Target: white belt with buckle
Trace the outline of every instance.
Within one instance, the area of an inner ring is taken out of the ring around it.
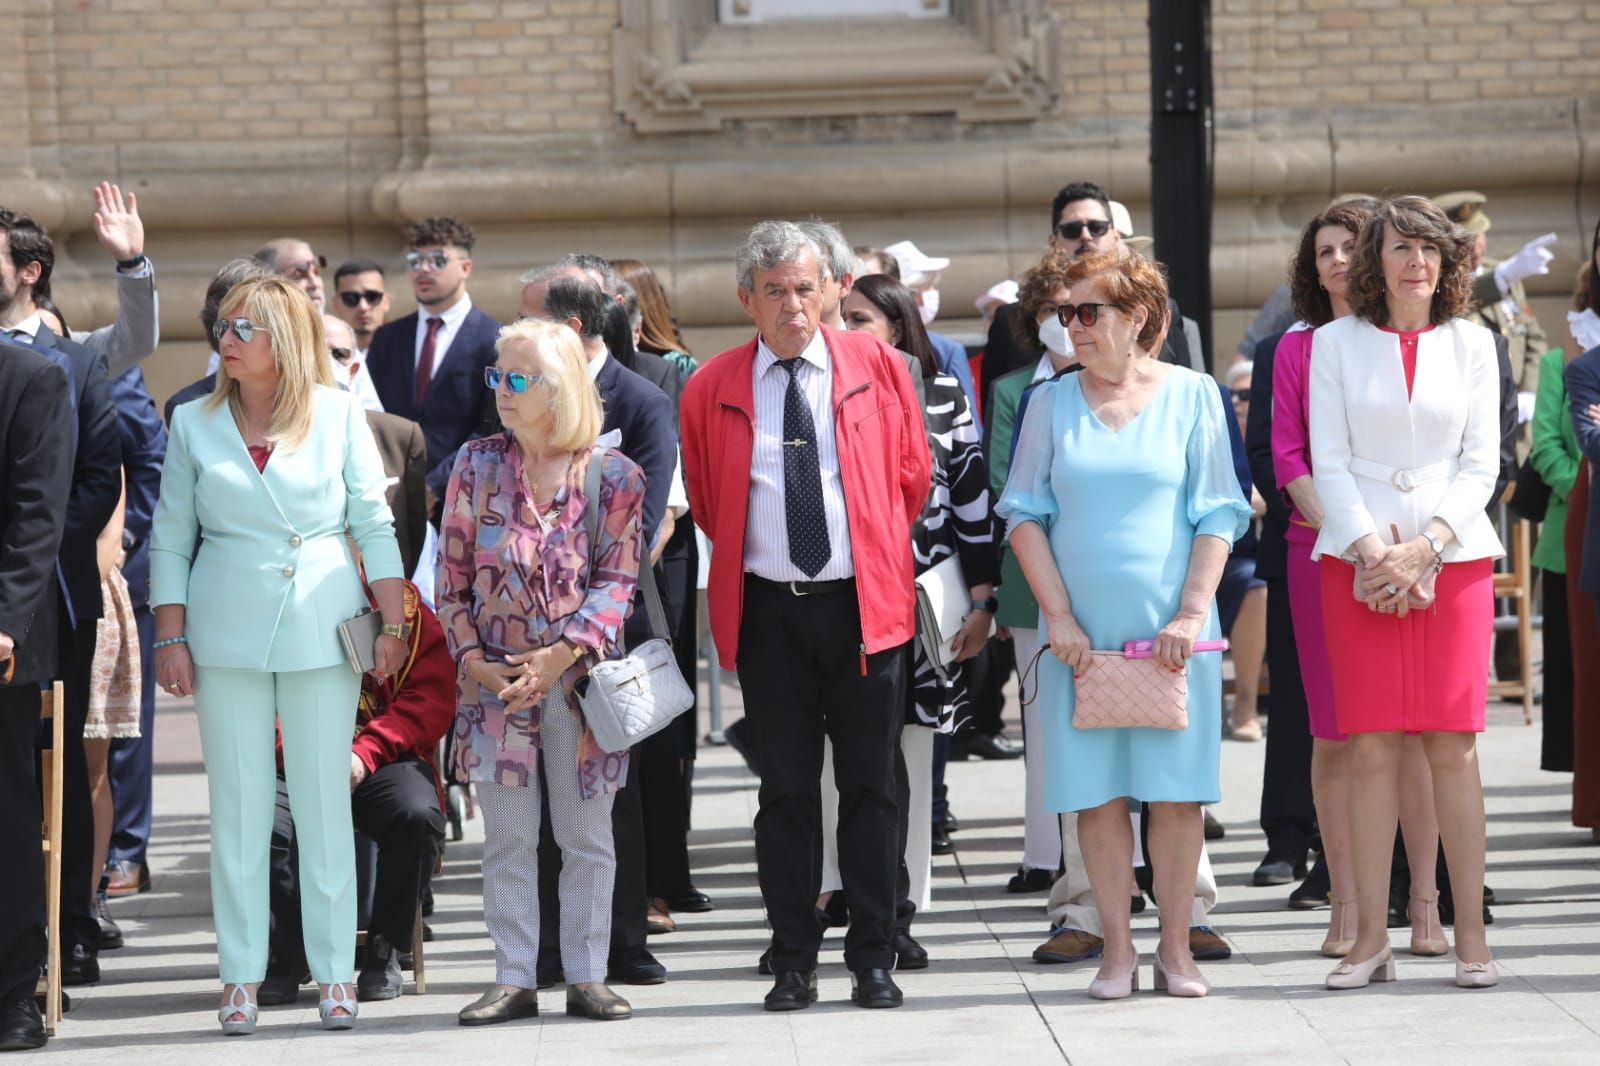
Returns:
[[[1459,461],[1454,459],[1445,460],[1425,466],[1411,469],[1399,468],[1352,456],[1347,466],[1352,474],[1371,480],[1387,482],[1401,492],[1410,492],[1420,485],[1449,478],[1459,471]]]

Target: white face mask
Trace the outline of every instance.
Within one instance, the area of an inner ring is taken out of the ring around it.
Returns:
[[[1060,357],[1069,358],[1074,356],[1074,349],[1065,328],[1061,323],[1058,315],[1051,314],[1038,324],[1038,331],[1042,342],[1049,351]]]
[[[919,306],[919,311],[922,322],[925,327],[931,324],[937,316],[940,305],[940,295],[939,290],[932,288],[922,291]]]

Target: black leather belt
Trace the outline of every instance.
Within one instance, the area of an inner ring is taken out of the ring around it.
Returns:
[[[745,578],[746,582],[756,587],[798,597],[850,591],[855,590],[855,578],[820,581],[773,581],[746,571]]]

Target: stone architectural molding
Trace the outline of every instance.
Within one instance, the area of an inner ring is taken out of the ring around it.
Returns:
[[[842,35],[837,24],[788,23],[744,26],[717,24],[711,5],[695,0],[621,0],[621,23],[613,34],[613,85],[616,104],[625,119],[641,134],[717,131],[738,120],[848,115],[953,113],[962,122],[1019,122],[1042,118],[1054,110],[1061,84],[1059,21],[1047,0],[970,0],[956,5],[950,18],[911,21],[863,20]]]

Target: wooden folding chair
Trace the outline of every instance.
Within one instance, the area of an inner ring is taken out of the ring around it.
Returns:
[[[45,996],[44,1023],[47,1034],[54,1037],[62,1015],[60,908],[62,859],[61,846],[64,762],[64,684],[59,680],[53,682],[49,690],[41,692],[41,721],[50,721],[51,746],[41,768],[42,816],[42,846],[46,867],[47,969],[38,989]]]
[[[1523,707],[1525,723],[1531,724],[1533,719],[1532,612],[1531,524],[1520,519],[1512,523],[1507,570],[1495,573],[1493,577],[1493,595],[1498,599],[1512,599],[1514,606],[1521,677],[1514,679],[1497,679],[1488,684],[1489,697],[1520,697]]]
[[[425,959],[424,954],[424,920],[420,900],[415,911],[414,921],[412,953],[412,971],[415,995],[426,995]],[[367,941],[368,933],[365,929],[357,931],[357,947],[364,947]],[[435,876],[443,870],[442,856],[437,862],[434,870]]]

